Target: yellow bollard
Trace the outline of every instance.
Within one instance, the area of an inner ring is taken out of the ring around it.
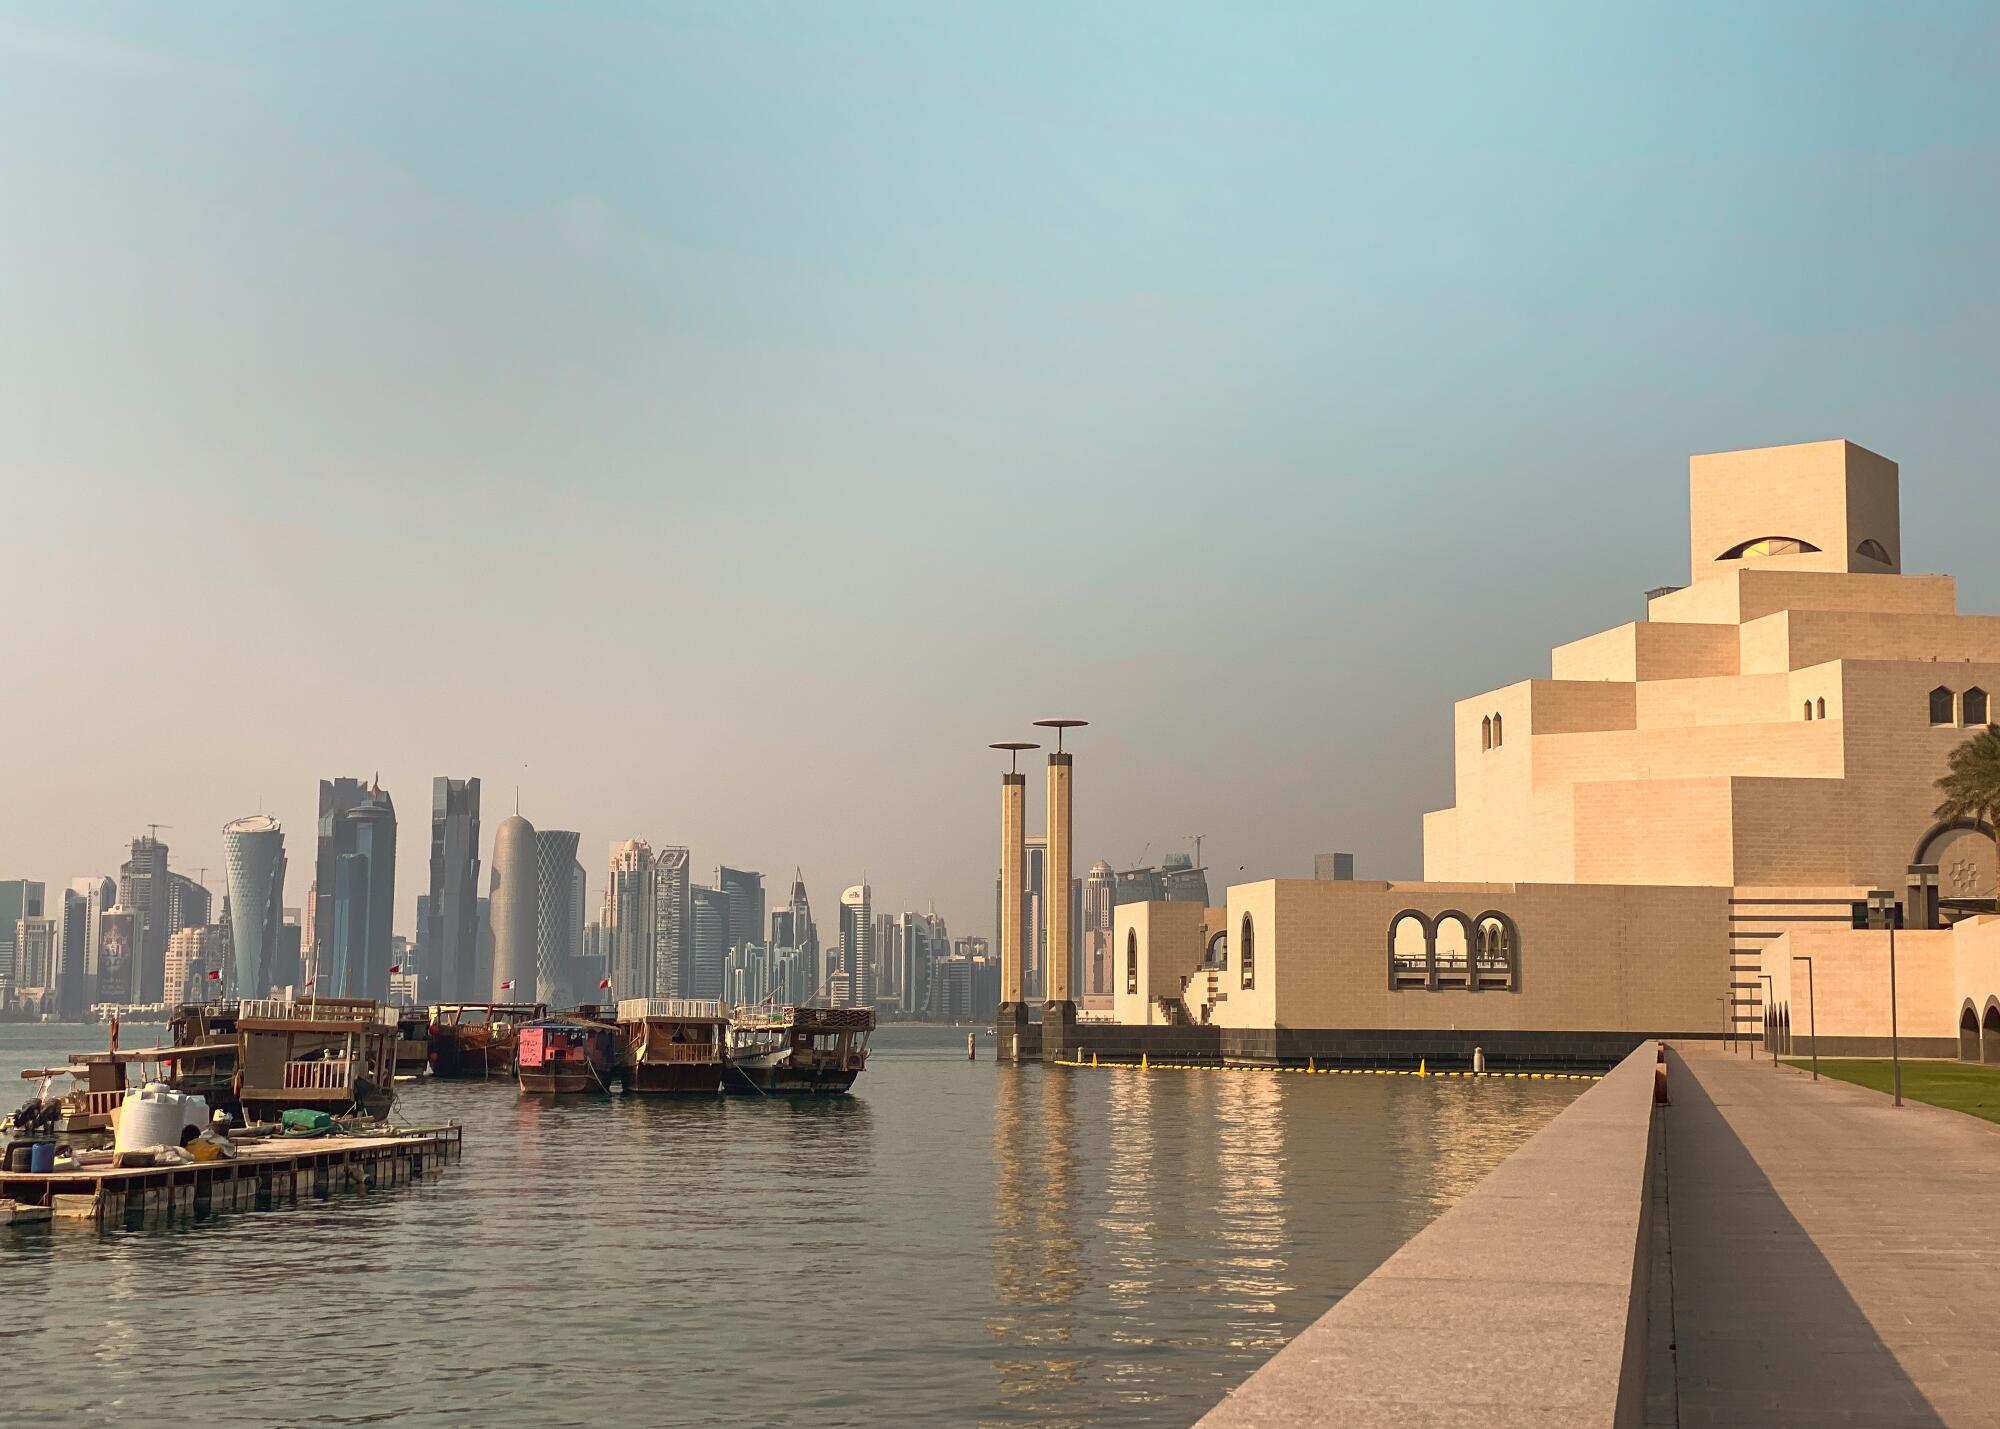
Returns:
[[[1309,1057],[1309,1064],[1307,1069],[1309,1073],[1316,1071],[1316,1058]]]
[[[1148,1069],[1148,1056],[1143,1050],[1140,1065],[1141,1069]]]
[[[1090,1065],[1095,1069],[1098,1065],[1098,1055],[1093,1051]]]
[[[1420,1058],[1420,1064],[1417,1074],[1421,1077],[1427,1076],[1426,1063],[1425,1059]]]

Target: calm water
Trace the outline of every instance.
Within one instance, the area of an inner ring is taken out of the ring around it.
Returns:
[[[926,1424],[1188,1424],[1566,1104],[1585,1083],[1000,1067],[965,1061],[963,1032],[889,1028],[851,1099],[821,1101],[522,1100],[510,1085],[406,1084],[401,1116],[466,1123],[466,1157],[432,1184],[156,1232],[0,1231],[0,1356],[36,1376],[11,1375],[0,1423],[84,1423],[115,1412],[155,1423]],[[17,1071],[97,1037],[96,1029],[0,1026],[0,1090],[10,1111],[24,1095]]]

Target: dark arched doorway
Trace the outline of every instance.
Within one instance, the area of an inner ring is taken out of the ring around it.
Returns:
[[[1990,1000],[1985,1011],[1981,1041],[1981,1060],[1987,1065],[2000,1065],[2000,1003]]]
[[[1959,1026],[1959,1060],[1969,1062],[1979,1062],[1981,1058],[1981,1041],[1980,1020],[1974,1007],[1969,1001],[1962,1010]]]

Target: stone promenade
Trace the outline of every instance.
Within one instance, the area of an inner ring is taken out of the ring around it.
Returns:
[[[2000,1426],[2000,1126],[1912,1102],[1898,1110],[1886,1095],[1720,1051],[1690,1047],[1669,1051],[1672,1106],[1663,1117],[1670,1248],[1653,1275],[1671,1274],[1672,1326],[1653,1325],[1648,1424],[1775,1426]],[[1657,1358],[1670,1340],[1672,1373],[1664,1376]]]

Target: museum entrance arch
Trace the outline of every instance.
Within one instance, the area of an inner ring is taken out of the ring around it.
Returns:
[[[1996,860],[1993,828],[1982,820],[1963,818],[1934,825],[1919,842],[1910,864],[1936,866],[1939,898],[1948,901],[1994,899],[1996,892]]]
[[[1981,1026],[1979,1016],[1973,1004],[1969,1000],[1962,1010],[1959,1025],[1959,1060],[1969,1062],[1981,1061]]]

